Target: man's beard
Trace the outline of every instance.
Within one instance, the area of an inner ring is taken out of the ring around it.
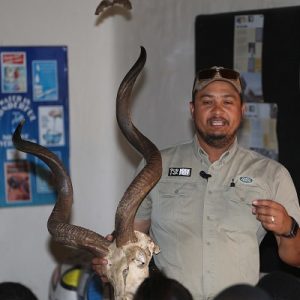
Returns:
[[[199,135],[205,142],[207,144],[213,147],[218,148],[220,149],[231,145],[233,142],[236,136],[237,130],[235,131],[231,134],[207,134],[200,130],[197,131]]]

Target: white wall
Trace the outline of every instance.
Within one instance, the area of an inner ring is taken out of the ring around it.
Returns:
[[[118,85],[129,68],[138,57],[140,44],[146,48],[148,55],[146,66],[134,94],[133,118],[136,125],[160,147],[166,146],[191,137],[188,105],[194,70],[194,21],[196,15],[201,14],[295,5],[300,5],[300,1],[226,0],[166,0],[162,1],[132,0],[134,8],[129,16],[118,13],[99,18],[92,14],[100,1],[64,0],[0,0],[0,45],[68,45],[69,65],[70,110],[71,134],[71,172],[75,194],[73,216],[73,223],[87,227],[104,235],[113,229],[113,217],[116,205],[131,180],[139,157],[124,140],[116,127],[114,102]],[[7,280],[20,281],[31,287],[41,300],[46,299],[49,279],[57,258],[61,257],[49,242],[49,235],[46,229],[46,222],[52,208],[48,206],[0,209],[0,281]]]

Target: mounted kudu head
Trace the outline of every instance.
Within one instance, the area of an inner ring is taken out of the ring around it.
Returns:
[[[116,113],[119,126],[124,135],[134,148],[142,154],[146,162],[145,166],[128,187],[118,205],[115,217],[115,240],[111,242],[95,232],[68,223],[73,199],[73,192],[71,180],[58,157],[46,148],[21,138],[21,132],[24,121],[19,124],[13,135],[13,143],[18,150],[32,154],[38,157],[48,165],[55,177],[55,185],[58,197],[53,210],[48,220],[48,229],[54,240],[73,247],[86,249],[94,255],[108,258],[107,276],[114,288],[115,299],[122,300],[131,299],[138,286],[148,274],[148,265],[153,253],[158,253],[158,248],[150,237],[140,232],[134,231],[133,225],[136,212],[143,199],[156,184],[160,178],[162,170],[161,158],[160,153],[154,144],[143,135],[132,123],[129,108],[129,101],[134,84],[146,61],[146,51],[142,46],[140,56],[123,80],[118,91],[116,103]]]

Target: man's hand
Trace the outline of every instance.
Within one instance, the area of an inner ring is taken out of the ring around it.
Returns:
[[[261,222],[265,229],[272,231],[275,235],[277,241],[278,247],[278,253],[281,260],[290,265],[296,267],[300,267],[300,234],[299,229],[295,238],[288,238],[282,237],[282,234],[287,234],[290,232],[292,224],[292,220],[283,206],[277,202],[272,200],[254,200],[253,203],[253,208],[252,212],[256,215],[257,220]]]
[[[262,224],[265,229],[271,231],[276,235],[289,234],[292,224],[292,219],[288,214],[285,208],[279,203],[275,201],[271,200],[256,200],[252,202],[253,206],[252,213],[256,215],[257,220],[259,220]]]
[[[103,283],[104,282],[108,282],[108,280],[105,274],[106,274],[106,267],[108,263],[108,261],[104,258],[100,257],[96,257],[92,259],[92,268],[100,277]],[[113,241],[114,237],[113,234],[111,234],[106,236],[106,239],[110,241]]]
[[[100,277],[103,283],[104,282],[108,282],[108,280],[105,274],[105,271],[107,263],[108,263],[106,259],[98,257],[94,257],[92,261],[92,268]]]

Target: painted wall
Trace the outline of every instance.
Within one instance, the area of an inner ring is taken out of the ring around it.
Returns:
[[[0,0],[0,45],[68,45],[69,65],[70,110],[71,134],[71,175],[74,187],[74,207],[71,222],[91,229],[105,235],[113,230],[115,208],[125,189],[131,180],[139,157],[119,133],[115,119],[115,97],[118,86],[125,74],[139,55],[139,46],[143,44],[148,54],[146,65],[134,92],[133,109],[133,117],[135,124],[161,148],[189,138],[192,134],[188,107],[194,71],[194,21],[196,15],[202,14],[296,5],[300,5],[300,1],[240,0],[166,0],[162,1],[132,0],[134,10],[128,15],[117,9],[99,18],[92,14],[100,1],[60,0]],[[0,281],[9,280],[22,282],[31,287],[41,300],[46,299],[50,275],[57,261],[67,257],[69,253],[51,242],[46,227],[46,222],[52,208],[51,206],[0,209]]]

